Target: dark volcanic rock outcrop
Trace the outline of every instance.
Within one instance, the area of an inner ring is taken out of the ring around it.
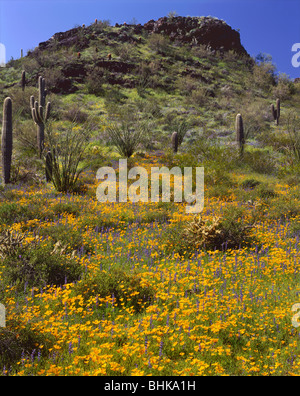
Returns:
[[[214,50],[233,50],[240,54],[247,54],[246,50],[241,44],[239,32],[233,29],[224,21],[213,17],[183,17],[180,16],[172,18],[166,17],[159,18],[157,21],[151,20],[143,25],[122,25],[116,24],[117,28],[123,27],[117,32],[107,32],[107,36],[112,35],[117,39],[124,42],[130,39],[127,35],[127,30],[131,30],[134,34],[141,34],[146,30],[149,34],[156,33],[168,36],[170,40],[185,43],[192,43],[195,45],[199,44],[204,45]],[[83,29],[82,27],[74,28],[65,32],[57,33],[47,41],[39,44],[39,49],[43,50],[54,45],[59,46],[71,46],[75,44],[78,50],[82,50],[88,47],[90,38],[93,38],[103,31],[99,28],[95,29],[95,24]]]
[[[223,21],[212,17],[179,17],[168,18],[166,17],[161,18],[156,21],[152,20],[146,23],[144,27],[148,32],[162,34],[169,36],[171,40],[176,40],[180,42],[200,44],[207,46],[214,50],[233,50],[238,53],[243,54],[248,54],[241,44],[239,32],[233,29]]]

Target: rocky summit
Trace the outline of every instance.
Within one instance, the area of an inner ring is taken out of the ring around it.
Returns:
[[[232,50],[240,54],[247,55],[247,52],[241,43],[239,32],[233,29],[224,21],[214,17],[186,17],[179,16],[175,17],[163,17],[156,20],[151,20],[143,25],[140,24],[132,25],[126,23],[122,24],[116,24],[115,28],[122,28],[121,31],[112,32],[111,35],[116,37],[120,40],[124,42],[131,40],[128,31],[133,31],[134,34],[141,34],[145,33],[152,34],[161,34],[169,37],[170,41],[176,41],[179,43],[189,43],[193,45],[203,45],[212,50]],[[70,46],[80,42],[80,49],[83,50],[89,46],[89,39],[86,35],[84,40],[82,37],[82,27],[76,27],[65,32],[61,32],[57,33],[47,41],[39,44],[39,49],[45,49],[53,46],[54,44],[60,46]],[[94,25],[85,28],[86,33],[95,34]]]
[[[213,17],[183,17],[179,16],[171,18],[165,17],[158,19],[158,21],[151,20],[144,25],[144,29],[150,32],[168,35],[171,40],[175,40],[182,42],[206,45],[207,46],[214,50],[218,50],[222,49],[227,50],[233,50],[242,54],[246,54],[246,49],[241,45],[239,32],[235,31],[224,21]]]

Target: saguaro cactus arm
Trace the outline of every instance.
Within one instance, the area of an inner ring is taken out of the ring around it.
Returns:
[[[49,101],[46,106],[45,119],[46,120],[48,120],[50,115],[51,108],[51,104]]]

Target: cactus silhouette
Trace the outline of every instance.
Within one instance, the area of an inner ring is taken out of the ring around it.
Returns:
[[[244,151],[245,138],[244,137],[244,129],[242,115],[237,113],[235,126],[236,130],[236,135],[237,143],[239,147],[240,151],[240,155],[242,156]]]
[[[172,137],[171,135],[171,140],[172,146],[174,153],[177,153],[178,149],[178,134],[177,132],[173,132]]]
[[[45,79],[40,76],[39,79],[39,102],[35,101],[34,96],[30,96],[30,102],[32,117],[37,126],[37,144],[39,152],[40,158],[42,157],[42,153],[44,148],[44,130],[46,121],[49,119],[51,105],[49,101],[46,106],[46,111],[44,111],[47,91],[45,89]]]
[[[271,105],[271,109],[274,120],[276,125],[279,125],[280,111],[280,99],[277,99],[276,102],[276,110],[274,104]]]
[[[12,129],[12,101],[10,97],[7,97],[4,102],[3,109],[2,135],[1,143],[2,157],[2,173],[3,183],[6,184],[10,182],[11,165],[12,151],[13,140]]]

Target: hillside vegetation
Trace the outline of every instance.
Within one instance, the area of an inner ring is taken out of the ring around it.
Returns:
[[[253,60],[241,44],[240,35],[223,21],[210,17],[176,17],[171,15],[145,24],[126,24],[111,26],[108,21],[97,21],[89,26],[78,26],[66,32],[57,33],[21,58],[9,61],[5,68],[0,68],[0,97],[3,104],[1,156],[2,183],[0,194],[0,301],[6,308],[6,327],[0,329],[0,374],[12,375],[299,375],[299,331],[291,307],[299,302],[300,168],[300,127],[299,122],[300,84],[277,72],[270,56],[261,53]],[[171,202],[114,202],[100,203],[97,199],[97,170],[104,166],[114,167],[118,176],[119,158],[128,158],[128,167],[142,166],[150,173],[152,167],[205,167],[205,203],[203,212],[196,216],[185,214],[186,203],[175,203],[173,189]]]

